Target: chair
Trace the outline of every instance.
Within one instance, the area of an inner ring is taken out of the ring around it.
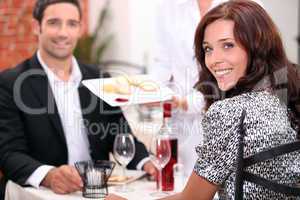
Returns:
[[[246,158],[243,157],[244,147],[244,142],[245,130],[243,126],[244,119],[246,114],[246,110],[243,110],[240,122],[239,129],[240,134],[239,137],[239,146],[237,158],[237,167],[235,187],[235,200],[243,200],[243,185],[244,181],[251,182],[264,187],[275,192],[295,196],[300,196],[300,188],[296,187],[292,187],[274,182],[266,179],[254,174],[247,172],[245,168],[260,162],[262,162],[275,157],[285,154],[300,150],[300,141],[295,142],[286,144],[264,151],[258,153],[253,155]]]

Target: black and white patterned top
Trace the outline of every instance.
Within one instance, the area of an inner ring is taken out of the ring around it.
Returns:
[[[247,157],[267,149],[288,143],[293,142],[297,140],[297,134],[291,127],[289,122],[287,109],[276,96],[267,91],[247,93],[216,102],[210,106],[203,119],[204,143],[196,148],[198,155],[198,159],[194,168],[195,173],[211,182],[220,186],[219,195],[219,199],[234,199],[234,189],[237,151],[238,147],[238,135],[239,137],[238,127],[242,110],[246,109],[246,116],[244,122],[246,133],[244,140],[245,144],[244,151],[244,157]],[[250,166],[246,170],[252,173],[276,182],[292,186],[300,182],[300,151],[284,155],[273,159]],[[297,197],[289,197],[272,191],[252,183],[244,182],[244,199],[251,200],[257,199],[261,200],[288,199],[297,199]]]

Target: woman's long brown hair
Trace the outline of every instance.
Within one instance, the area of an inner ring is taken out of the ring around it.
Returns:
[[[290,63],[286,56],[280,35],[277,28],[268,14],[262,7],[253,1],[243,0],[233,0],[222,4],[209,11],[202,19],[197,28],[194,42],[195,46],[195,56],[201,67],[199,75],[199,80],[195,87],[203,94],[206,101],[206,110],[214,102],[226,97],[236,95],[253,90],[258,85],[256,84],[268,77],[270,81],[272,90],[278,95],[280,99],[286,103],[290,111],[293,128],[300,127],[300,70],[294,65]],[[210,24],[219,19],[230,20],[234,21],[234,36],[238,43],[246,50],[248,57],[247,71],[245,76],[240,79],[235,87],[229,91],[225,92],[221,92],[215,79],[209,71],[205,63],[205,53],[202,46],[206,27]],[[287,91],[285,93],[281,91]]]

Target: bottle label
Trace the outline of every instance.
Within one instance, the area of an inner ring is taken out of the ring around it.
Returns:
[[[172,104],[170,103],[164,103],[163,106],[163,117],[166,118],[170,118],[171,116],[172,108]]]

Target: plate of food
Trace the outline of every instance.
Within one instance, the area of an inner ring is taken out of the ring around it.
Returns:
[[[120,185],[127,184],[134,181],[139,179],[145,176],[146,174],[146,172],[139,170],[126,170],[126,176],[121,175],[117,174],[112,174],[108,180],[108,185]]]
[[[87,87],[90,91],[110,105],[113,106],[120,106],[137,104],[141,104],[157,102],[166,101],[172,99],[174,92],[169,88],[160,84],[152,79],[147,75],[134,75],[132,76],[121,76],[110,78],[91,79],[82,81],[83,85]]]

